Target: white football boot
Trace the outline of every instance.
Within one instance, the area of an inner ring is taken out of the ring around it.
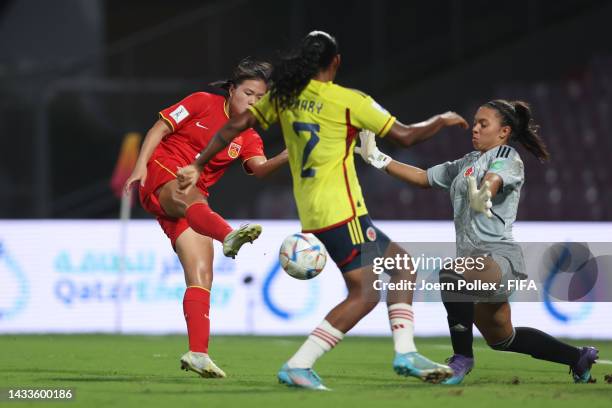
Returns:
[[[204,378],[225,378],[226,376],[225,372],[218,367],[207,354],[189,351],[182,356],[180,360],[182,370],[195,372]]]

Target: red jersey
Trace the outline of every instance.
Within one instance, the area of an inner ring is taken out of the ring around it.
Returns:
[[[228,121],[229,117],[225,109],[225,100],[223,96],[202,92],[197,92],[188,96],[179,102],[159,112],[160,116],[174,131],[163,139],[153,153],[151,160],[169,156],[179,158],[187,164],[192,163],[200,152],[204,149],[217,131]],[[201,178],[206,187],[210,187],[218,181],[233,161],[239,158],[248,174],[248,169],[244,165],[247,160],[257,156],[264,156],[263,143],[259,135],[253,128],[244,131],[225,148],[218,153],[205,165]]]

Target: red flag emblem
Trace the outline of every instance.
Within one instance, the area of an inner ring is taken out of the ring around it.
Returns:
[[[116,196],[119,198],[122,196],[124,183],[126,182],[134,168],[138,156],[140,143],[142,137],[140,133],[134,132],[129,132],[124,137],[118,159],[110,182],[111,188]]]

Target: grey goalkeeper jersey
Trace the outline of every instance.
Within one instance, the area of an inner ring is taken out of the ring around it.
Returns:
[[[524,182],[524,165],[518,153],[512,146],[502,145],[483,153],[474,151],[457,160],[436,165],[426,170],[430,186],[449,190],[454,213],[454,222],[456,234],[457,256],[468,256],[480,253],[489,253],[507,258],[511,264],[515,275],[524,277],[525,267],[521,247],[513,241],[512,227],[516,218],[521,188]],[[503,184],[500,190],[492,200],[492,218],[471,209],[469,204],[467,176],[475,176],[479,186],[486,173],[494,173],[501,177]]]

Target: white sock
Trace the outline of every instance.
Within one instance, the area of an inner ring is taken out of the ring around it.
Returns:
[[[396,303],[388,306],[388,314],[394,342],[394,348],[397,353],[405,353],[417,351],[414,341],[414,325],[413,310],[411,305],[406,303]]]
[[[307,339],[294,355],[287,363],[289,368],[312,368],[317,359],[337,345],[345,335],[341,331],[335,328],[328,322],[325,319],[319,326],[314,329]]]

